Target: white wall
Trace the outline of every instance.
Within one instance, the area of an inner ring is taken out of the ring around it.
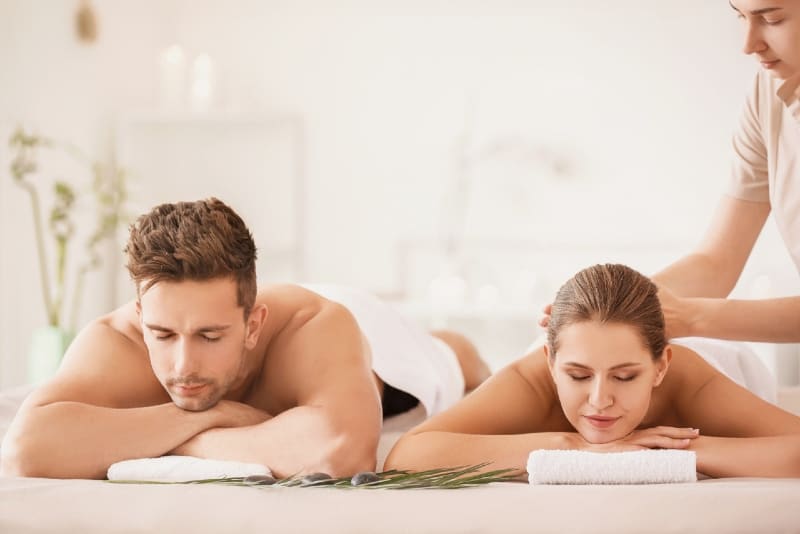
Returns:
[[[0,0],[0,134],[19,121],[51,136],[68,139],[103,159],[111,156],[113,122],[121,113],[157,108],[157,55],[170,44],[180,43],[190,55],[206,51],[215,59],[219,73],[219,110],[301,113],[306,123],[308,192],[307,249],[311,279],[359,285],[384,293],[396,292],[401,281],[396,249],[399,242],[434,243],[441,235],[454,169],[456,143],[468,120],[477,145],[511,135],[568,155],[574,170],[570,180],[553,180],[538,165],[492,161],[476,165],[468,231],[470,237],[495,239],[505,234],[536,248],[540,258],[541,298],[586,261],[625,259],[648,273],[690,247],[706,223],[728,176],[730,135],[755,66],[740,54],[739,25],[725,0],[611,0],[411,2],[392,1],[118,0],[97,2],[101,39],[89,47],[75,41],[72,23],[74,3],[55,0]],[[0,271],[0,387],[24,381],[23,357],[31,330],[44,322],[26,197],[9,183],[5,165],[0,179],[2,267]],[[771,224],[740,292],[747,292],[754,275],[769,273],[779,294],[797,291],[797,278]],[[94,275],[82,311],[81,323],[113,306],[108,288],[116,273]],[[530,203],[515,211],[507,203],[528,194]]]

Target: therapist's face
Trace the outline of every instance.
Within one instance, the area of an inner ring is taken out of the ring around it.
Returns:
[[[786,79],[796,74],[800,74],[800,0],[730,0],[730,5],[742,22],[744,33],[744,53],[755,57],[764,68],[777,78]]]

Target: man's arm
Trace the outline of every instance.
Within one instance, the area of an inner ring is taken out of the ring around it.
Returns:
[[[700,297],[725,298],[734,288],[757,239],[770,212],[770,204],[763,202],[755,202],[724,196],[718,205],[709,228],[700,244],[693,252],[669,266],[652,277],[656,283],[667,288],[678,297]]]
[[[147,356],[127,338],[106,324],[96,322],[86,328],[72,344],[56,377],[26,399],[3,441],[0,469],[6,475],[58,478],[104,478],[110,465],[121,460],[163,455],[200,432],[216,426],[254,424],[263,421],[266,416],[247,406],[227,403],[205,412],[187,412],[174,405],[150,371]]]
[[[349,311],[337,304],[325,303],[321,310],[297,331],[281,356],[288,363],[280,368],[295,391],[296,406],[259,425],[247,428],[213,429],[202,433],[173,452],[207,458],[263,463],[279,476],[320,471],[335,476],[349,475],[358,471],[374,469],[381,424],[381,404],[361,331]]]
[[[746,341],[781,343],[800,342],[800,297],[791,297],[757,300],[742,300],[703,298],[687,298],[679,299],[666,297],[662,290],[659,294],[669,330],[669,337],[693,336]]]

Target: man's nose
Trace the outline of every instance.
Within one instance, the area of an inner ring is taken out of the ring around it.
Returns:
[[[743,49],[743,52],[748,55],[760,52],[766,49],[766,46],[761,35],[761,30],[753,22],[747,21],[746,23],[745,37]]]
[[[182,377],[190,375],[196,372],[196,361],[192,354],[192,348],[188,340],[184,339],[180,339],[174,346],[173,362],[174,371],[177,376]]]

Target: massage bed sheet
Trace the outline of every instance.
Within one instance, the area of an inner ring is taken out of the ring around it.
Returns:
[[[522,483],[502,483],[489,486],[454,490],[355,490],[320,488],[265,488],[210,485],[139,485],[113,484],[106,481],[0,478],[0,533],[49,532],[118,533],[143,532],[366,532],[606,532],[610,533],[675,532],[800,532],[800,481],[755,479],[704,480],[698,483],[633,486],[532,486]]]

